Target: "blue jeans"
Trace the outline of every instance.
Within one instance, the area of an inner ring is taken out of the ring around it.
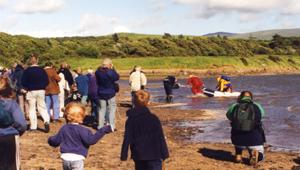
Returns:
[[[105,116],[108,109],[108,116],[109,120],[108,121],[110,125],[111,125],[114,130],[115,126],[115,120],[116,104],[115,97],[110,98],[112,99],[107,100],[99,99],[100,103],[99,118],[98,117],[99,121],[98,129],[102,128],[104,125],[105,120]]]
[[[86,95],[82,95],[81,100],[81,104],[86,105],[87,104],[87,100],[88,96]]]
[[[46,103],[47,111],[50,117],[51,113],[51,108],[53,108],[53,119],[55,120],[59,119],[60,111],[60,107],[58,95],[47,95],[45,98]]]
[[[135,162],[135,170],[162,170],[162,160],[158,159],[159,160],[137,160],[133,161]]]
[[[63,170],[83,170],[84,168],[84,160],[76,161],[69,161],[63,160]]]

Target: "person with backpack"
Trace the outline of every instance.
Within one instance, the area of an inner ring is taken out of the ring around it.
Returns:
[[[16,170],[20,169],[19,148],[19,138],[26,130],[27,126],[24,114],[22,112],[20,107],[16,101],[15,97],[15,93],[10,85],[10,80],[6,77],[0,77],[0,154],[0,169],[7,170]]]
[[[149,110],[148,105],[150,98],[150,94],[144,90],[140,90],[135,93],[136,96],[134,97],[135,107],[130,109],[126,113],[128,117],[126,122],[123,142],[121,152],[121,161],[126,161],[128,157],[128,151],[130,146],[131,153],[131,157],[134,161],[136,170],[162,170],[163,161],[169,157],[169,153],[162,126],[160,121],[158,117]]]
[[[100,107],[99,114],[98,129],[99,129],[104,126],[106,111],[108,110],[109,114],[108,115],[109,119],[109,123],[115,130],[115,120],[116,104],[116,100],[115,96],[117,91],[118,91],[118,87],[116,83],[119,79],[119,75],[116,71],[113,66],[112,60],[106,57],[103,61],[102,65],[100,68],[99,67],[95,73],[97,82]]]
[[[243,91],[238,98],[237,103],[231,105],[229,109],[226,114],[227,118],[231,121],[231,128],[232,126],[231,135],[231,140],[235,147],[236,156],[235,160],[239,163],[242,162],[242,152],[244,149],[248,149],[250,156],[250,165],[256,165],[260,161],[264,160],[264,146],[263,146],[266,141],[264,131],[262,125],[262,119],[265,115],[264,110],[261,105],[253,101],[253,94],[249,91]]]
[[[141,66],[138,66],[136,65],[130,74],[129,80],[129,84],[131,89],[132,99],[132,105],[134,108],[134,95],[135,97],[134,93],[139,90],[144,89],[147,83],[147,79],[144,73],[141,69]]]
[[[222,75],[218,77],[217,80],[217,85],[216,87],[217,91],[226,92],[232,92],[232,86],[231,82],[230,77],[223,75]]]

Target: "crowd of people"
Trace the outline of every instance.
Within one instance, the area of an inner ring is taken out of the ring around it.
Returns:
[[[18,138],[27,130],[31,133],[35,133],[40,129],[48,134],[52,123],[61,122],[64,117],[66,122],[55,135],[48,139],[49,146],[60,147],[61,157],[63,161],[63,169],[84,169],[84,160],[87,156],[89,146],[95,144],[106,134],[116,131],[115,114],[117,108],[116,101],[116,94],[119,90],[118,81],[120,77],[114,67],[111,59],[107,58],[103,60],[102,64],[95,72],[90,69],[85,73],[80,67],[73,71],[63,62],[58,70],[51,62],[47,62],[44,67],[38,66],[38,57],[32,56],[29,61],[29,65],[15,64],[12,70],[1,71],[0,80],[0,153],[10,153],[0,156],[0,165],[6,169],[19,169],[20,165],[18,149]],[[155,170],[162,170],[163,161],[170,156],[160,120],[148,107],[150,99],[150,93],[145,90],[147,79],[145,74],[140,66],[135,66],[129,77],[132,100],[132,106],[126,113],[127,117],[120,159],[123,161],[127,160],[129,147],[131,151],[131,157],[135,163],[135,169],[140,170],[150,169]],[[235,147],[236,162],[242,162],[242,150],[248,149],[250,156],[250,164],[254,165],[264,159],[263,145],[266,141],[262,124],[262,119],[265,114],[263,108],[253,100],[253,94],[249,91],[243,91],[239,97],[236,103],[231,106],[226,114],[231,123],[231,140]],[[173,89],[180,88],[175,76],[167,76],[163,81],[167,102],[171,102],[173,98]],[[200,78],[191,74],[187,82],[192,88],[192,93],[196,94],[201,93],[204,85]],[[230,82],[226,77],[218,77],[218,88],[225,91],[232,89]],[[87,110],[88,102],[91,107],[91,112],[87,114],[92,118],[88,123],[93,125],[96,130],[96,134],[81,124],[86,124]],[[43,120],[44,128],[38,128],[38,113]],[[27,126],[26,118],[30,120]]]

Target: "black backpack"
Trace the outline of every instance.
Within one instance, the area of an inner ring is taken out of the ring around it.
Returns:
[[[0,100],[0,128],[6,128],[10,126],[14,123],[14,119],[12,115],[9,111],[5,110],[4,102]]]
[[[242,131],[249,132],[257,128],[259,124],[260,120],[259,116],[257,110],[258,112],[257,106],[252,102],[243,102],[245,103],[240,103],[237,105],[233,111],[233,115],[231,124],[233,129],[236,130]]]

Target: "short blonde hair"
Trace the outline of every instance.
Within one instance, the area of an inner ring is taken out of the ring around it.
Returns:
[[[11,86],[10,81],[8,77],[0,77],[0,96],[4,98],[8,98],[12,99],[15,98],[15,93]]]
[[[84,106],[79,103],[73,102],[72,102],[68,104],[65,109],[65,117],[68,123],[83,123],[83,121],[86,115],[85,111],[86,111]]]
[[[135,94],[135,99],[134,101],[136,105],[143,106],[147,106],[149,102],[150,98],[150,93],[144,90],[138,90]]]

